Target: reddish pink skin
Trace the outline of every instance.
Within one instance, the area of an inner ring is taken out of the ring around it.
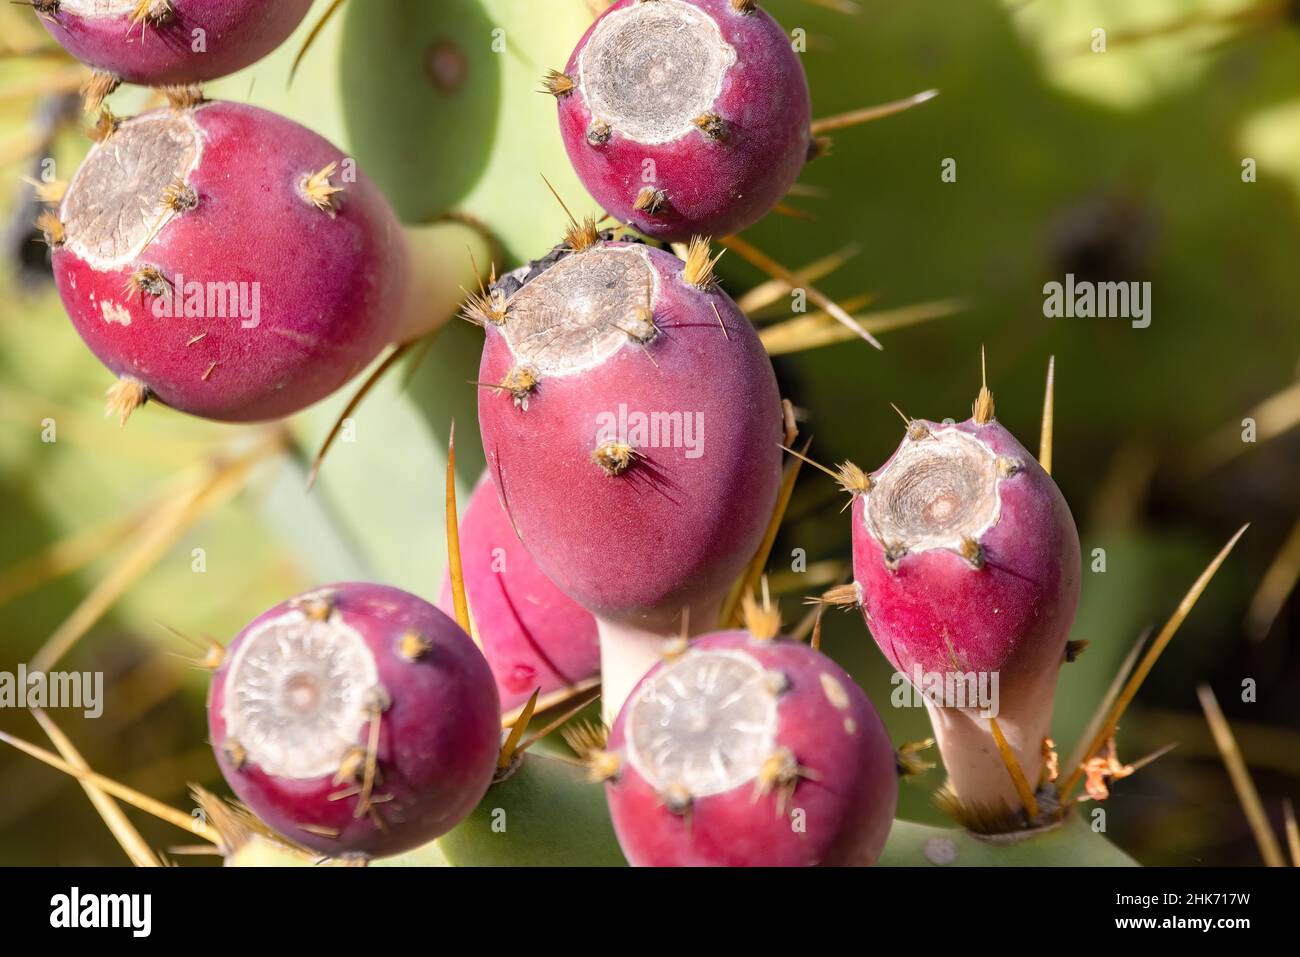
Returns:
[[[648,236],[667,241],[684,241],[695,235],[723,236],[739,232],[758,221],[786,194],[807,161],[810,145],[811,103],[805,72],[783,28],[760,8],[745,16],[734,11],[729,0],[691,0],[717,23],[737,55],[713,108],[729,125],[725,141],[713,141],[697,130],[666,144],[644,145],[616,131],[604,145],[592,146],[585,137],[593,118],[581,88],[557,100],[561,132],[573,166],[595,200],[616,219],[629,223]],[[667,192],[668,204],[653,215],[632,207],[643,186],[643,162],[649,158],[655,162],[656,187]],[[565,72],[576,80],[579,56],[596,27],[593,23],[572,54]],[[636,0],[619,0],[602,17],[632,5]]]
[[[306,128],[268,111],[241,104],[214,102],[197,107],[196,118],[205,139],[202,156],[189,182],[198,194],[198,207],[171,218],[138,260],[119,269],[99,270],[64,246],[55,249],[52,260],[57,286],[73,325],[97,357],[115,374],[141,380],[160,402],[190,414],[225,421],[264,421],[294,413],[329,395],[369,363],[395,335],[409,280],[409,260],[401,227],[377,188],[358,170],[355,182],[331,181],[344,187],[335,216],[320,211],[299,194],[300,179],[346,157],[336,147]],[[239,317],[159,318],[153,314],[154,297],[123,292],[133,271],[149,264],[170,280],[180,273],[189,282],[259,283],[261,324],[247,329]],[[128,311],[131,323],[107,322],[101,304],[107,300]]]
[[[657,793],[629,761],[623,760],[618,776],[606,784],[607,799],[619,844],[632,866],[860,866],[874,864],[883,848],[892,825],[898,790],[895,751],[870,700],[852,678],[827,657],[803,644],[783,639],[760,641],[741,630],[709,634],[693,641],[691,647],[702,650],[740,650],[750,655],[766,668],[786,674],[791,686],[779,699],[777,744],[790,748],[801,766],[817,774],[817,779],[800,779],[788,806],[806,812],[804,833],[792,829],[790,816],[779,814],[777,796],[773,791],[755,800],[751,782],[726,792],[695,799],[686,818],[667,809]],[[835,707],[822,688],[821,674],[831,674],[847,693],[848,708]],[[626,708],[612,728],[608,748],[620,753],[623,748]],[[658,664],[641,682],[651,681],[664,667]],[[856,723],[855,733],[845,731],[846,718]]]
[[[1056,485],[1031,454],[997,421],[981,426],[968,419],[955,427],[982,440],[998,454],[1017,459],[1023,466],[1015,475],[1000,480],[1001,512],[997,523],[980,538],[986,559],[983,569],[975,570],[956,552],[937,550],[905,554],[894,572],[886,568],[882,547],[866,529],[864,497],[857,497],[852,509],[854,575],[862,593],[864,615],[873,637],[893,666],[909,677],[917,664],[927,674],[952,671],[949,644],[960,671],[998,672],[1001,694],[1013,693],[1019,683],[1061,663],[1080,592],[1080,545],[1073,515]],[[924,422],[932,430],[944,428],[940,423]]]
[[[520,542],[486,472],[475,488],[458,528],[466,594],[486,657],[494,675],[503,710],[510,711],[525,703],[535,689],[544,694],[571,686],[600,674],[600,655],[595,618],[566,595],[543,574]],[[449,575],[445,576],[439,606],[448,616],[455,615]]]
[[[600,617],[657,630],[672,628],[684,607],[703,608],[723,596],[755,553],[774,506],[781,476],[782,407],[771,363],[751,324],[724,292],[699,290],[681,279],[683,263],[669,252],[647,249],[661,286],[653,308],[661,333],[646,349],[629,343],[597,369],[542,380],[524,412],[507,392],[484,387],[479,394],[479,419],[490,472],[523,540],[542,572],[571,597]],[[601,412],[617,414],[621,402],[631,411],[703,413],[703,455],[688,459],[683,448],[650,448],[621,475],[609,477],[592,460]],[[501,382],[515,362],[503,333],[489,325],[480,371],[480,382]]]
[[[129,14],[86,17],[65,7],[40,19],[59,44],[79,61],[129,82],[147,85],[191,84],[226,76],[260,60],[281,44],[305,17],[312,0],[171,0],[175,16],[168,22],[157,26],[132,23]],[[195,29],[206,31],[206,52],[193,51]]]
[[[375,793],[393,794],[393,800],[378,806],[389,825],[385,832],[367,815],[355,819],[356,796],[330,802],[329,795],[343,789],[328,776],[310,780],[292,780],[272,776],[250,763],[236,769],[225,755],[226,726],[221,712],[227,668],[215,671],[208,699],[210,741],[223,774],[238,797],[266,823],[287,838],[331,856],[358,855],[385,857],[425,844],[454,827],[479,803],[493,778],[500,742],[499,703],[490,670],[470,638],[449,617],[414,595],[387,586],[349,582],[329,587],[335,592],[335,612],[360,633],[376,657],[379,681],[393,702],[382,718],[377,763],[383,778]],[[399,655],[396,647],[404,632],[414,629],[432,642],[432,649],[412,663]],[[265,620],[285,613],[291,605],[287,601],[254,620],[231,644],[226,659],[231,660],[243,636]],[[339,830],[338,838],[330,838],[302,829],[305,823]],[[356,744],[365,746],[368,725],[361,730]]]

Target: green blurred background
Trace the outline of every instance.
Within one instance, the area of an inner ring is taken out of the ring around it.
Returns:
[[[1104,548],[1106,572],[1086,573],[1075,637],[1091,642],[1083,659],[1063,670],[1053,734],[1068,753],[1138,634],[1163,622],[1204,565],[1243,521],[1251,527],[1151,676],[1120,728],[1120,757],[1131,761],[1174,741],[1176,750],[1118,784],[1106,806],[1108,836],[1144,864],[1257,864],[1260,858],[1197,704],[1196,684],[1210,682],[1230,719],[1277,831],[1285,798],[1300,800],[1300,600],[1289,594],[1300,566],[1300,387],[1300,19],[1292,5],[1258,0],[909,0],[862,0],[855,15],[803,0],[764,3],[788,29],[805,31],[816,116],[824,116],[938,87],[940,98],[902,115],[837,134],[834,154],[811,165],[788,203],[802,216],[771,215],[746,237],[792,268],[854,243],[857,255],[818,285],[837,298],[873,293],[872,310],[961,296],[960,314],[888,334],[883,354],[853,340],[776,359],[784,393],[799,406],[816,458],[879,466],[902,434],[891,401],[913,416],[964,418],[978,386],[981,345],[1003,424],[1036,449],[1048,356],[1056,355],[1055,474],[1078,519],[1086,557]],[[48,281],[46,252],[29,227],[39,211],[20,176],[38,176],[47,156],[66,180],[87,146],[74,93],[82,73],[54,49],[29,8],[5,5],[0,19],[0,389],[0,671],[14,671],[51,641],[70,648],[57,667],[105,672],[104,716],[52,713],[95,769],[183,809],[188,781],[226,793],[205,741],[204,675],[169,628],[226,641],[261,610],[306,587],[341,578],[374,578],[435,598],[446,560],[441,516],[448,423],[458,419],[459,486],[466,494],[482,464],[473,420],[479,331],[459,322],[380,385],[354,416],[355,436],[335,447],[313,492],[304,494],[305,467],[354,387],[291,421],[288,453],[261,455],[273,428],[217,426],[148,406],[123,429],[101,415],[109,377],[78,341]],[[208,93],[265,104],[308,124],[355,153],[409,221],[466,212],[493,229],[511,264],[546,251],[565,222],[538,175],[545,174],[577,212],[591,207],[567,165],[538,76],[563,62],[590,17],[584,0],[348,0],[288,84],[288,67],[325,3],[274,57]],[[75,782],[9,749],[0,750],[0,864],[120,864],[126,860]],[[834,485],[805,468],[770,566],[790,624],[827,583],[814,574],[847,555],[848,526]],[[1043,318],[1043,285],[1065,276],[1152,283],[1153,323]],[[924,711],[889,709],[889,671],[857,616],[829,614],[823,643],[870,691],[897,742],[926,737]],[[929,797],[943,779],[938,769],[904,785],[899,817],[941,823]],[[724,284],[736,296],[764,280],[731,253],[723,261]],[[0,729],[49,746],[28,713],[0,709]],[[158,848],[191,842],[173,829],[133,813],[145,837]],[[148,104],[148,94],[124,89],[110,103],[121,114]],[[1240,421],[1258,418],[1259,442],[1242,443]],[[788,572],[794,549],[808,555],[809,575]],[[944,160],[956,160],[956,182],[941,179]],[[1094,29],[1106,30],[1106,52],[1094,52]]]

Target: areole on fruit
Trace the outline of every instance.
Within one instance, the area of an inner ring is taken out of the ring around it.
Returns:
[[[77,331],[120,382],[110,394],[110,409],[125,417],[147,398],[205,417],[236,422],[275,418],[297,411],[328,395],[367,365],[388,343],[416,338],[445,321],[459,270],[454,266],[412,270],[410,261],[441,241],[482,246],[469,227],[426,226],[404,234],[383,197],[351,160],[311,131],[272,113],[244,105],[206,101],[194,90],[170,91],[171,107],[121,121],[105,113],[97,141],[71,181],[57,211],[43,217],[60,295]]]
[[[758,548],[779,488],[782,410],[771,365],[749,321],[713,282],[707,244],[697,242],[686,262],[648,245],[603,240],[592,228],[574,228],[568,245],[504,278],[469,311],[486,328],[479,411],[489,471],[521,540],[546,575],[597,617],[601,632],[603,701],[611,719],[630,687],[655,660],[666,636],[714,627],[723,598]]]
[[[470,639],[448,617],[414,596],[387,586],[345,583],[306,593],[263,614],[234,639],[224,664],[214,673],[209,703],[210,738],[223,774],[241,800],[282,837],[332,856],[388,856],[424,844],[450,829],[474,808],[492,779],[499,743],[499,704],[490,670]]]

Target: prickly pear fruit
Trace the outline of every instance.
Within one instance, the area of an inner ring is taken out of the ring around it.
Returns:
[[[487,473],[477,483],[458,528],[466,595],[481,646],[496,679],[502,710],[509,711],[521,706],[537,688],[544,694],[569,687],[599,675],[600,657],[595,618],[548,579],[521,544]],[[445,578],[439,605],[449,615],[453,613],[450,575]]]
[[[863,691],[829,658],[801,643],[776,638],[762,639],[740,630],[698,637],[685,652],[654,667],[636,687],[611,730],[606,761],[613,774],[606,786],[613,824],[626,857],[635,866],[754,866],[871,865],[878,857],[889,833],[898,793],[896,756],[880,718]]]
[[[621,0],[609,8],[580,40],[564,72],[547,75],[546,86],[557,99],[562,134],[572,163],[593,197],[613,216],[660,240],[683,241],[696,234],[721,236],[743,230],[767,213],[792,186],[809,157],[811,116],[808,86],[802,65],[782,27],[752,0]]]
[[[344,583],[307,593],[273,608],[252,622],[230,645],[225,663],[214,675],[209,700],[210,739],[223,774],[238,797],[268,825],[290,840],[332,856],[384,857],[417,847],[448,831],[474,809],[492,780],[499,749],[499,703],[489,667],[468,636],[447,616],[412,594],[378,584]]]
[[[73,56],[114,80],[149,85],[190,84],[225,76],[256,62],[281,44],[304,18],[312,0],[70,0],[34,0],[33,4],[49,32]]]
[[[1036,787],[1049,729],[1056,678],[1064,660],[1080,587],[1080,545],[1073,517],[1059,489],[1030,453],[992,415],[991,399],[972,419],[953,425],[914,419],[894,455],[864,483],[852,509],[855,582],[869,630],[891,664],[922,690],[937,690],[948,677],[974,679],[947,683],[965,690],[984,687],[993,693],[992,707],[925,696],[956,798],[971,808],[1018,809],[1023,803],[998,751],[988,718],[993,713],[1031,789]]]
[[[233,421],[272,419],[300,410],[336,390],[401,333],[404,307],[414,308],[405,236],[381,194],[344,155],[310,130],[267,111],[231,102],[184,102],[108,126],[72,180],[54,222],[46,222],[57,286],[72,322],[95,355],[121,378],[109,398],[124,416],[147,398],[208,418]]]
[[[646,245],[599,240],[593,230],[539,262],[506,277],[472,309],[486,329],[478,412],[489,471],[522,541],[546,576],[595,615],[601,629],[603,702],[611,721],[628,690],[657,659],[664,635],[677,633],[685,614],[696,632],[714,628],[721,602],[758,547],[774,506],[781,476],[782,409],[772,368],[754,329],[733,302],[713,284],[707,247],[696,243],[687,262]]]

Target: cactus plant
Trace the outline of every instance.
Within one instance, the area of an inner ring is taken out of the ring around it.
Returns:
[[[259,617],[220,655],[209,714],[216,760],[246,809],[197,795],[211,822],[195,829],[234,866],[382,859],[387,865],[636,864],[1130,864],[1076,815],[1078,783],[1092,800],[1130,770],[1113,752],[1117,718],[1226,552],[1221,554],[1059,772],[1049,730],[1057,672],[1080,648],[1067,641],[1079,591],[1079,536],[1043,453],[1036,459],[994,418],[987,394],[966,423],[909,420],[906,439],[879,470],[836,473],[853,496],[850,520],[820,520],[820,505],[798,510],[835,536],[853,535],[853,583],[831,600],[862,606],[870,631],[896,670],[995,672],[1001,680],[997,722],[964,709],[930,708],[951,788],[943,803],[964,830],[895,821],[897,758],[864,691],[821,650],[821,618],[806,620],[813,646],[774,637],[777,626],[728,632],[734,603],[757,582],[792,497],[797,465],[781,481],[780,448],[795,432],[759,335],[717,281],[707,241],[693,235],[747,229],[786,195],[808,157],[812,133],[803,63],[778,23],[752,0],[559,0],[545,6],[521,0],[353,0],[338,19],[310,27],[316,48],[290,44],[221,88],[281,105],[303,125],[253,107],[172,89],[169,108],[122,121],[105,112],[89,158],[61,201],[53,183],[37,190],[59,209],[42,218],[61,292],[78,332],[124,383],[113,394],[122,413],[146,397],[205,418],[245,422],[291,414],[334,391],[391,343],[407,344],[445,321],[483,262],[494,277],[465,307],[484,335],[477,383],[440,341],[423,372],[375,397],[364,386],[341,413],[380,412],[346,485],[327,470],[312,499],[300,494],[301,439],[269,427],[264,457],[293,456],[264,510],[301,538],[304,565],[352,564],[436,586],[442,572],[406,528],[425,504],[431,434],[446,428],[448,403],[476,395],[487,464],[460,526],[463,566],[446,574],[440,614],[418,597],[386,586],[345,584],[303,595]],[[276,296],[268,326],[188,328],[155,310],[187,280],[232,267]],[[1,738],[78,778],[119,837],[122,821],[103,808],[121,799],[180,824],[186,817],[96,773],[43,721],[62,759],[3,734]],[[600,783],[548,736],[569,714],[519,744],[540,692],[562,709],[599,676],[610,731],[568,728],[565,737]],[[783,390],[822,398],[806,414],[814,424],[867,417],[795,358],[779,368]],[[723,243],[777,278],[741,302],[797,297],[821,265],[796,275],[736,236]],[[40,655],[59,658],[119,592],[108,587]],[[534,165],[576,209],[564,245],[544,254],[561,209],[533,179]],[[159,32],[188,5],[173,1],[130,6]],[[911,354],[859,389],[874,395],[921,367]],[[171,539],[154,524],[114,588]],[[548,75],[560,125],[535,87],[539,67],[568,57],[566,72]],[[306,7],[283,3],[259,43],[290,30]],[[265,83],[266,72],[306,58],[296,86]],[[780,255],[809,246],[807,227],[779,233]],[[201,511],[215,494],[207,485],[175,512]],[[875,190],[857,188],[845,207],[860,212]],[[354,158],[375,180],[343,179]],[[859,442],[855,429],[832,428],[832,442]],[[618,222],[605,226],[578,183]],[[654,441],[655,415],[679,443]],[[69,23],[86,2],[63,0]],[[363,459],[386,443],[384,466]],[[306,128],[329,129],[336,147]]]

